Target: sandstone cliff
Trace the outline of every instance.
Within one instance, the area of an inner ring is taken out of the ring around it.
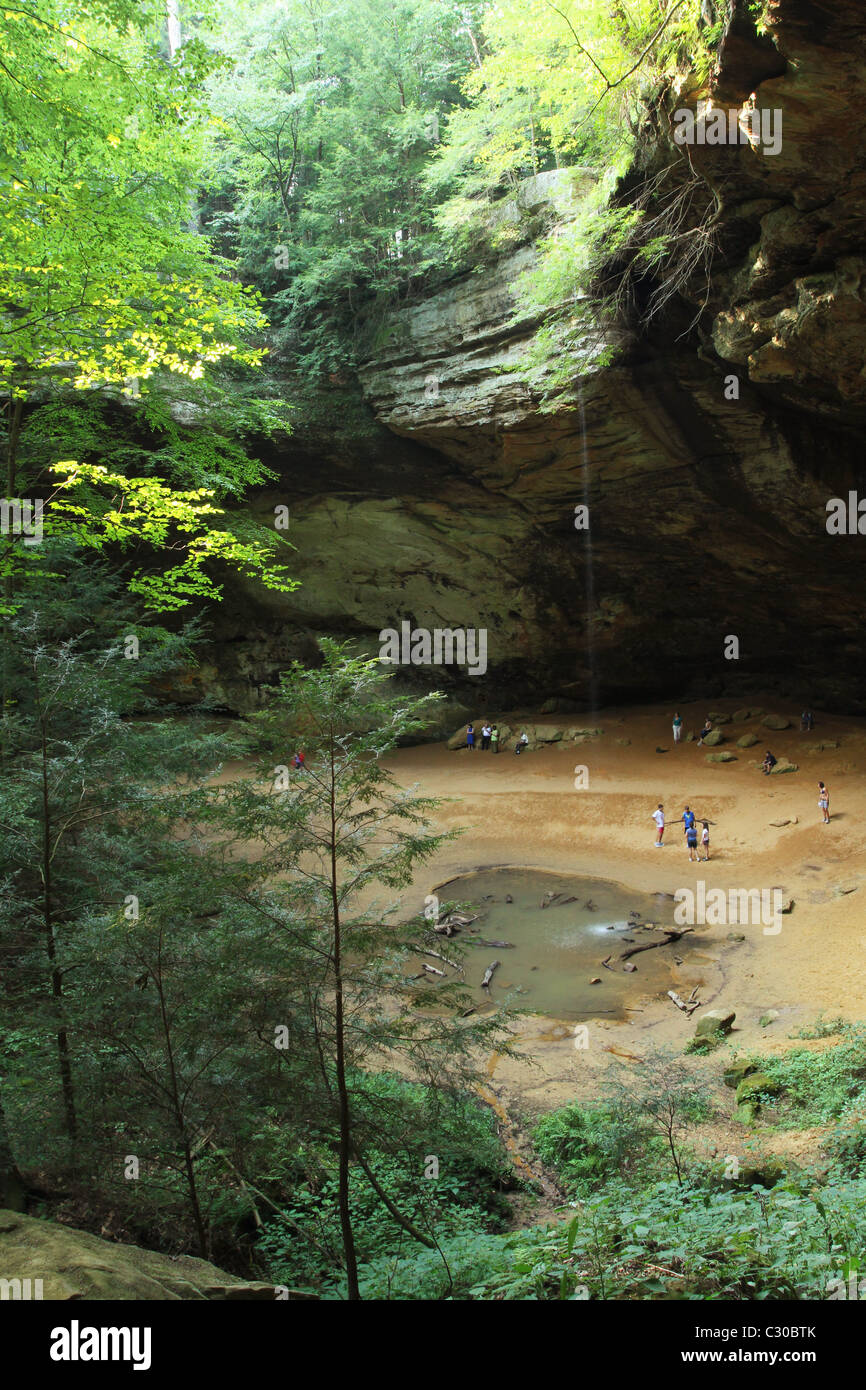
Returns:
[[[783,112],[783,148],[773,157],[750,147],[676,147],[660,119],[627,183],[636,188],[665,163],[677,162],[673,180],[696,180],[711,210],[714,250],[709,281],[697,271],[681,285],[677,307],[641,332],[624,331],[613,365],[577,374],[570,397],[553,412],[544,410],[526,364],[535,322],[517,309],[512,284],[536,254],[533,238],[512,244],[499,259],[394,313],[385,345],[360,373],[367,406],[374,413],[359,442],[293,439],[275,460],[281,483],[254,505],[263,518],[282,500],[292,503],[293,569],[304,586],[289,597],[237,591],[219,616],[213,666],[201,678],[235,707],[249,706],[287,658],[309,655],[316,631],[346,634],[374,653],[380,629],[406,618],[423,627],[487,627],[490,665],[484,677],[467,678],[452,670],[403,672],[419,688],[443,687],[468,709],[539,702],[550,696],[576,701],[731,693],[771,685],[821,706],[866,709],[860,681],[864,537],[827,535],[825,503],[857,487],[863,471],[859,429],[866,405],[865,111],[857,99],[866,55],[866,17],[856,0],[773,0],[767,34],[757,36],[743,6],[735,6],[709,87],[671,92],[669,101],[737,109],[754,93],[754,105]],[[519,212],[531,233],[545,199],[552,217],[567,217],[576,179],[561,171],[528,188]],[[574,528],[575,506],[590,505],[592,570],[585,535]],[[725,660],[725,637],[739,637],[740,661]],[[739,398],[728,400],[724,380],[738,376]]]

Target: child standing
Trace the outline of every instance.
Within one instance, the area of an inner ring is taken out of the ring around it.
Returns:
[[[655,843],[655,847],[663,847],[663,840],[665,821],[663,807],[662,803],[659,803],[657,810],[651,814],[657,826],[657,837]]]
[[[702,822],[701,845],[704,852],[702,857],[705,861],[709,861],[709,826],[706,820]]]
[[[686,827],[686,836],[688,851],[689,862],[698,862],[699,858],[698,851],[697,828],[694,823]]]
[[[829,808],[829,793],[823,781],[819,781],[819,789],[818,808],[822,811],[823,819],[823,823],[827,824],[830,823]]]

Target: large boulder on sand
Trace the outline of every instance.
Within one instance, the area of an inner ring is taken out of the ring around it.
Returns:
[[[740,737],[737,741],[737,746],[744,748],[752,747],[758,743],[758,738],[753,734],[749,733]]]
[[[790,720],[782,716],[774,714],[767,714],[761,721],[763,727],[773,730],[785,730],[791,727]]]
[[[798,765],[786,761],[778,760],[771,770],[770,775],[776,775],[795,772],[799,770]]]
[[[719,729],[713,729],[703,737],[703,744],[709,746],[716,746],[724,741],[724,735]]]
[[[726,763],[736,761],[736,755],[729,751],[720,751],[722,752],[711,753],[706,756],[706,761],[712,763]]]
[[[696,1037],[707,1036],[717,1032],[729,1033],[737,1016],[733,1010],[729,1011],[714,1009],[703,1014],[698,1021],[695,1032]]]

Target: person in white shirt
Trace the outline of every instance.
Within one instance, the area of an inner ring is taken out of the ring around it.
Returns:
[[[515,754],[519,755],[528,744],[529,741],[527,733],[523,731],[515,746]]]
[[[663,847],[663,839],[665,824],[664,812],[662,803],[659,803],[658,808],[652,815],[657,827],[657,837],[655,843],[655,847]]]
[[[492,729],[488,722],[482,726],[482,738],[481,747],[482,751],[488,750],[490,746],[490,740]]]

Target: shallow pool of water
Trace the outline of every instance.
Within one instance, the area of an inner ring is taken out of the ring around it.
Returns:
[[[673,902],[669,896],[640,894],[613,882],[528,870],[504,868],[480,871],[436,886],[440,903],[466,903],[469,915],[479,913],[477,920],[460,931],[458,938],[468,949],[465,959],[465,978],[479,1007],[507,1005],[570,1021],[599,1016],[626,1019],[643,996],[663,996],[673,985],[671,970],[675,955],[685,959],[691,938],[635,954],[630,961],[636,969],[625,971],[622,952],[658,939],[660,932],[647,930],[647,924],[673,926]],[[484,972],[495,959],[500,962],[488,990],[480,988]],[[484,942],[503,941],[511,944],[506,947],[473,942],[480,937]]]

